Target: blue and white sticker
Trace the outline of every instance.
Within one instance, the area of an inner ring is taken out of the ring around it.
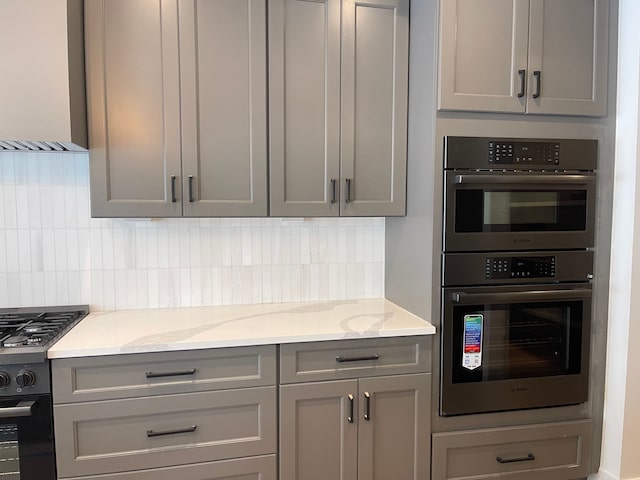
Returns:
[[[479,314],[464,315],[463,350],[462,367],[469,370],[474,370],[482,365],[482,348],[483,326],[483,315]]]

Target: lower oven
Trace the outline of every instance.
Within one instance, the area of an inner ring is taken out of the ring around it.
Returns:
[[[588,400],[592,288],[589,279],[593,252],[560,252],[444,255],[445,278],[457,286],[444,286],[442,293],[440,414],[446,416],[578,404]],[[574,282],[563,283],[560,279],[572,278]],[[473,287],[467,284],[477,282]]]
[[[52,425],[52,409],[51,394],[30,396],[8,397],[0,399],[0,478],[11,480],[56,480],[56,474]]]

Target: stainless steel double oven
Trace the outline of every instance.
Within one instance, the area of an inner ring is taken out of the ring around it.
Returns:
[[[592,140],[479,138],[475,137],[446,137],[445,142],[443,257],[442,262],[442,292],[440,414],[446,416],[578,404],[588,400],[589,357],[596,186],[597,141]]]

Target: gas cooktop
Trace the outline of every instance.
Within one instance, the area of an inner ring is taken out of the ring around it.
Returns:
[[[69,306],[67,307],[48,307],[0,309],[0,365],[7,364],[45,362],[47,348],[88,313],[88,306]]]

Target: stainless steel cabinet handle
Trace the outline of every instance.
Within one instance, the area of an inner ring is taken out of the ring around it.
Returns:
[[[347,178],[345,182],[346,184],[346,190],[345,203],[350,203],[351,201],[351,179],[349,178]]]
[[[541,184],[556,185],[560,184],[577,185],[595,184],[596,180],[595,175],[555,175],[553,174],[539,175],[466,175],[456,175],[454,178],[454,184],[479,184],[483,185],[500,184],[513,184],[518,187],[530,184]]]
[[[197,425],[192,425],[192,426],[180,429],[162,431],[146,430],[146,434],[148,438],[163,436],[178,434],[195,432],[197,428]]]
[[[164,377],[185,376],[194,375],[197,369],[193,368],[188,370],[182,371],[156,372],[146,372],[145,374],[146,378],[159,378]]]
[[[354,396],[351,394],[348,395],[349,407],[349,414],[347,418],[347,422],[349,423],[353,423],[354,421]]]
[[[533,98],[536,99],[540,97],[541,95],[541,71],[534,71],[533,74],[535,78],[536,82],[536,90],[534,94],[533,93]]]
[[[524,97],[526,88],[526,70],[522,69],[518,71],[518,73],[520,77],[521,86],[520,87],[520,91],[517,96],[520,98]]]
[[[592,294],[592,290],[588,289],[575,289],[571,290],[535,291],[495,293],[477,293],[477,294],[459,292],[451,294],[452,303],[463,304],[486,303],[502,303],[522,301],[522,302],[533,301],[545,301],[574,299],[589,298]]]
[[[535,460],[535,456],[533,454],[529,453],[527,456],[523,457],[505,458],[501,456],[496,457],[496,461],[502,464],[531,461]]]
[[[372,354],[372,355],[356,357],[346,357],[336,356],[336,362],[340,363],[351,362],[367,361],[374,360],[378,360],[380,359],[380,355],[376,354]]]
[[[193,191],[193,175],[189,175],[188,178],[189,199],[189,202],[192,203],[194,202]]]
[[[371,397],[368,391],[364,393],[365,403],[365,412],[363,417],[365,421],[370,421],[371,419]]]
[[[172,203],[176,203],[177,202],[176,193],[176,177],[177,176],[173,175],[171,177],[171,199]]]
[[[4,418],[27,417],[32,415],[32,408],[36,401],[20,401],[16,406],[12,407],[6,407],[0,408],[0,418]]]
[[[336,202],[336,179],[331,179],[331,198],[330,203],[333,204]]]

